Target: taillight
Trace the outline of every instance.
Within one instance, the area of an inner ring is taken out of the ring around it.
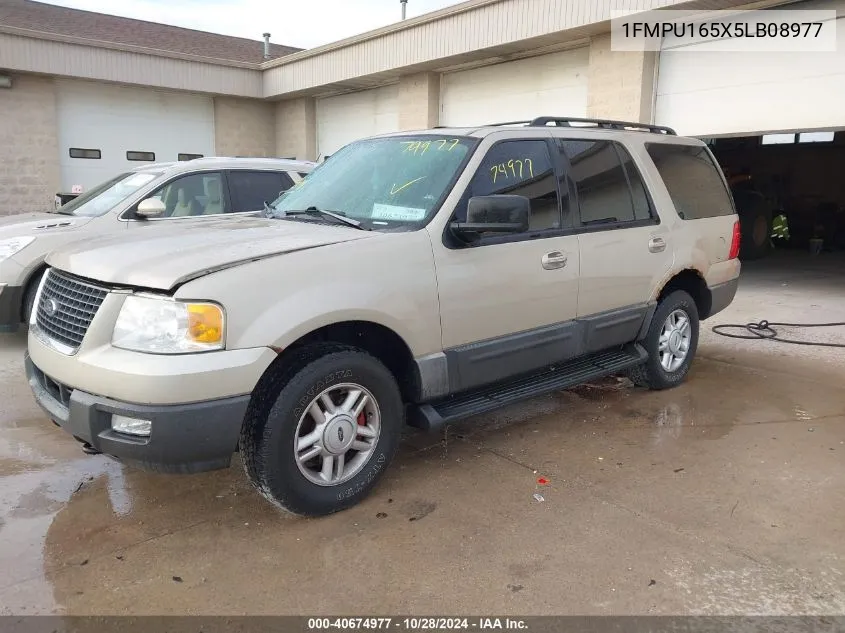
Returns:
[[[729,259],[734,259],[739,256],[741,239],[740,222],[736,221],[733,227],[733,233],[729,256]]]

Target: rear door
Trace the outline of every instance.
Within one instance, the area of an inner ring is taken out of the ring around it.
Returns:
[[[661,222],[643,183],[640,170],[625,147],[616,141],[589,139],[557,139],[563,159],[568,161],[570,175],[575,187],[579,220],[578,235],[580,258],[580,272],[577,317],[586,324],[585,343],[587,353],[634,340],[646,314],[653,289],[664,280],[672,267],[674,259],[668,224]]]

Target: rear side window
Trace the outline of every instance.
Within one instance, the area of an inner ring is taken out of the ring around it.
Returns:
[[[570,176],[575,184],[578,196],[581,224],[587,226],[615,228],[626,223],[652,219],[649,202],[639,173],[629,153],[618,144],[607,141],[561,140],[560,145],[570,165]]]
[[[269,203],[277,199],[283,191],[288,190],[293,184],[291,177],[283,172],[261,171],[231,171],[228,176],[233,212],[249,212],[263,210],[265,202]]]
[[[646,148],[667,188],[679,217],[685,220],[693,220],[712,217],[733,215],[734,211],[732,201],[723,181],[721,172],[705,146],[693,146],[656,143],[647,143]]]

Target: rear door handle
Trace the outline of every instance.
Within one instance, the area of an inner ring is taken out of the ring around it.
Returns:
[[[659,237],[652,237],[649,241],[648,249],[652,253],[662,252],[666,248],[666,244],[663,238]]]
[[[559,251],[555,251],[543,255],[541,262],[544,269],[549,270],[558,269],[564,267],[567,262],[567,256]]]

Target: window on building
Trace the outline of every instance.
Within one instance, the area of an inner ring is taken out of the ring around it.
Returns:
[[[261,211],[264,207],[265,202],[269,203],[277,199],[283,191],[287,190],[294,184],[290,176],[283,172],[259,171],[231,171],[228,176],[230,195],[232,203],[232,211],[236,213],[244,212]]]
[[[196,159],[203,158],[203,154],[178,153],[178,161],[188,161]]]
[[[647,143],[646,148],[667,188],[680,219],[690,220],[734,214],[733,205],[719,168],[712,158],[706,147],[701,146],[660,143]]]
[[[155,153],[151,152],[135,151],[126,151],[126,159],[130,161],[134,161],[155,162]]]
[[[71,158],[86,159],[101,159],[101,150],[97,149],[69,148],[69,155]]]

